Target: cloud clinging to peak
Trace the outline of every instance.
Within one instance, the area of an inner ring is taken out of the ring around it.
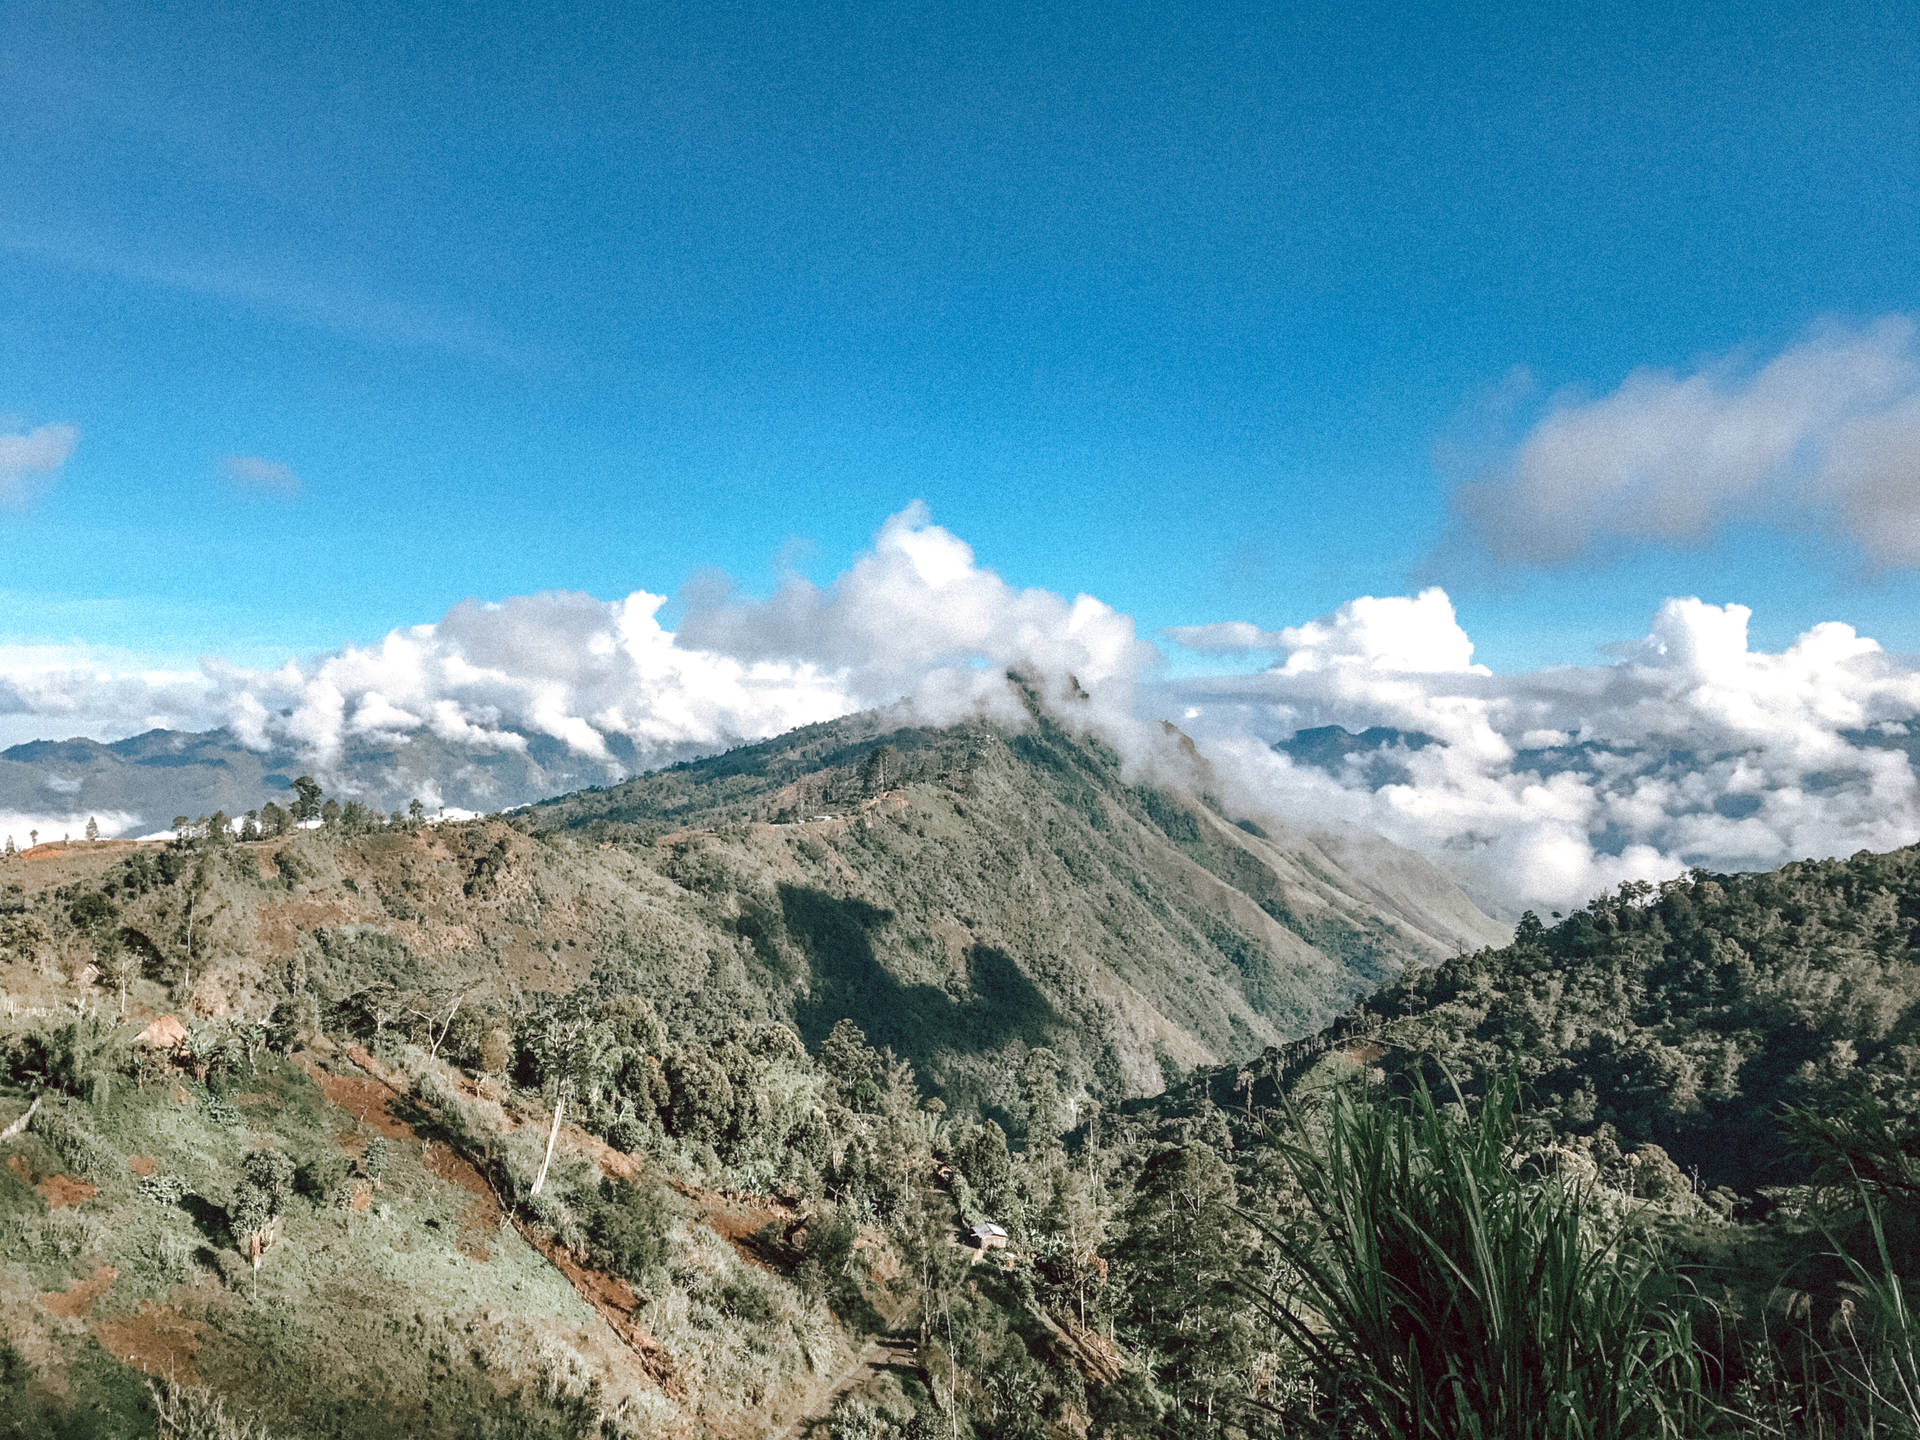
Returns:
[[[1473,538],[1499,562],[1547,568],[1594,557],[1633,543],[1699,545],[1740,519],[1821,527],[1851,543],[1876,569],[1920,566],[1920,331],[1911,317],[1895,314],[1861,326],[1826,323],[1757,366],[1740,353],[1710,361],[1689,374],[1649,369],[1634,371],[1609,395],[1558,394],[1518,442],[1455,492],[1455,506]]]
[[[1565,908],[1622,879],[1664,878],[1691,866],[1744,868],[1920,841],[1920,665],[1839,623],[1817,624],[1777,653],[1752,648],[1745,605],[1672,598],[1601,663],[1501,674],[1482,664],[1445,591],[1355,598],[1326,615],[1272,630],[1233,620],[1169,633],[1171,644],[1248,656],[1239,673],[1175,679],[1129,617],[1095,598],[1010,586],[917,505],[885,522],[868,550],[824,586],[794,578],[765,598],[734,595],[722,580],[691,588],[676,632],[661,624],[664,596],[640,590],[615,601],[564,591],[455,606],[436,622],[394,629],[379,642],[250,670],[209,659],[192,671],[145,669],[130,657],[58,647],[0,647],[0,740],[226,726],[247,745],[296,753],[316,774],[348,776],[354,754],[422,741],[417,793],[432,802],[435,766],[541,754],[548,773],[584,785],[897,700],[929,724],[973,714],[1023,718],[1002,677],[1018,669],[1149,772],[1166,759],[1163,717],[1195,737],[1225,804],[1250,818],[1373,830],[1427,855],[1495,910]]]

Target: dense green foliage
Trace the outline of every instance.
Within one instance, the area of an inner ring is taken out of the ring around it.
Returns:
[[[1571,1134],[1613,1133],[1623,1145],[1657,1144],[1708,1186],[1725,1185],[1742,1194],[1803,1178],[1803,1162],[1779,1140],[1783,1106],[1839,1116],[1861,1095],[1873,1097],[1897,1125],[1920,1127],[1920,849],[1793,865],[1768,874],[1727,876],[1699,874],[1659,887],[1628,885],[1550,928],[1525,920],[1512,946],[1458,957],[1435,969],[1407,973],[1366,1003],[1367,1024],[1378,1022],[1383,1065],[1393,1074],[1455,1075],[1472,1092],[1512,1063],[1540,1117]]]

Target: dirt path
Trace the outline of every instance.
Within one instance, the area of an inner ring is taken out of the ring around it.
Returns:
[[[894,1316],[887,1331],[867,1343],[849,1364],[837,1375],[816,1401],[781,1433],[777,1440],[798,1440],[814,1426],[825,1421],[840,1398],[888,1370],[912,1371],[917,1369],[917,1338],[912,1331],[902,1329],[900,1322],[908,1312],[903,1311]]]

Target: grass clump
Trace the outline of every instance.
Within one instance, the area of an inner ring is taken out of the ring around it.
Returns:
[[[1306,1224],[1294,1230],[1267,1229],[1287,1265],[1282,1283],[1259,1291],[1261,1308],[1309,1359],[1318,1392],[1307,1417],[1317,1433],[1413,1440],[1624,1440],[1699,1434],[1711,1408],[1686,1312],[1673,1304],[1670,1276],[1632,1222],[1610,1221],[1582,1179],[1521,1162],[1515,1124],[1517,1083],[1498,1083],[1471,1119],[1442,1108],[1423,1087],[1405,1100],[1371,1103],[1342,1088],[1329,1097],[1318,1138],[1281,1138],[1276,1149],[1305,1209]]]

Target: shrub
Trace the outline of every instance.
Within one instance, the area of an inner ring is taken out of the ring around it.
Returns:
[[[221,1097],[213,1096],[203,1103],[202,1114],[208,1123],[228,1129],[239,1128],[244,1122],[244,1118],[239,1109]]]
[[[661,1189],[604,1180],[586,1218],[585,1230],[597,1263],[630,1280],[640,1281],[652,1270],[665,1264],[669,1256],[669,1238],[674,1215]]]
[[[388,1173],[391,1163],[391,1143],[385,1136],[375,1135],[368,1139],[361,1158],[361,1171],[368,1180],[381,1181]]]
[[[42,1138],[58,1157],[63,1166],[73,1174],[102,1182],[119,1172],[119,1156],[86,1125],[81,1108],[71,1102],[57,1101],[50,1104],[44,1102],[34,1116],[28,1129]]]
[[[115,1072],[118,1055],[114,1024],[102,1017],[80,1016],[64,1023],[29,1030],[11,1039],[4,1054],[5,1072],[14,1084],[31,1089],[52,1089],[77,1098],[105,1101],[105,1090]]]
[[[139,1194],[145,1199],[167,1206],[176,1206],[190,1193],[188,1185],[179,1176],[168,1174],[158,1174],[144,1177],[138,1183]]]
[[[345,1155],[333,1146],[324,1146],[299,1164],[295,1173],[295,1189],[319,1205],[331,1204],[343,1195],[352,1169]]]
[[[271,1433],[259,1423],[228,1412],[222,1397],[203,1387],[178,1386],[170,1380],[149,1386],[157,1422],[157,1440],[271,1440]]]
[[[512,1032],[504,1026],[495,1026],[488,1029],[480,1038],[477,1049],[478,1068],[488,1075],[502,1075],[512,1068],[517,1053]]]

